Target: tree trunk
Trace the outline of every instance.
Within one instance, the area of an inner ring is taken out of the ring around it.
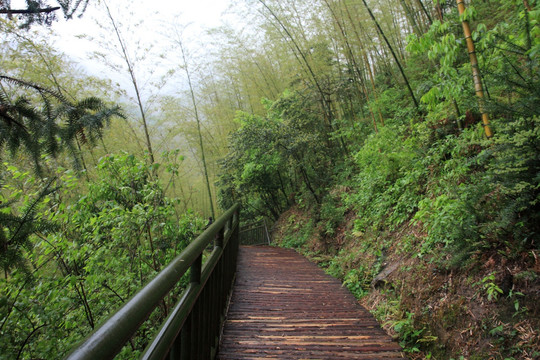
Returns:
[[[443,11],[440,2],[440,0],[435,0],[435,10],[437,17],[439,21],[443,22]]]
[[[288,197],[283,180],[282,179],[281,173],[278,169],[277,173],[280,184],[280,188],[283,195],[288,206],[290,207],[291,205],[289,201]]]
[[[361,72],[349,42],[348,39],[348,35],[346,32],[344,27],[337,16],[334,10],[328,1],[329,0],[324,0],[325,3],[336,23],[339,29],[345,44],[346,52],[346,56],[351,64],[355,73],[356,73],[359,81],[354,83],[356,83],[358,88],[358,82],[359,82],[363,90],[362,92],[359,87],[357,90],[359,94],[363,92],[365,95],[369,106],[369,95]],[[370,111],[373,121],[374,128],[375,132],[378,132],[375,117],[373,113],[370,108]]]

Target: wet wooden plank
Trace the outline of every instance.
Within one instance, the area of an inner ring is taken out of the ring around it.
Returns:
[[[222,360],[237,359],[404,359],[399,346],[383,331],[370,313],[358,304],[353,295],[336,280],[292,250],[269,247],[240,247],[237,277],[217,358]]]

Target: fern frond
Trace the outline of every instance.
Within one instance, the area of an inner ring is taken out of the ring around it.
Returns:
[[[14,85],[22,87],[27,89],[34,90],[44,95],[49,95],[55,98],[62,103],[71,103],[59,92],[54,90],[48,89],[31,82],[26,81],[21,79],[10,77],[11,76],[0,75],[0,81],[6,81]]]
[[[58,226],[51,222],[37,218],[37,207],[43,200],[47,196],[58,190],[58,187],[52,186],[56,179],[51,179],[44,187],[36,197],[29,202],[21,209],[22,215],[18,216],[11,213],[0,213],[0,268],[9,271],[14,268],[25,269],[25,260],[22,253],[23,248],[30,250],[32,246],[30,239],[32,235],[38,232],[45,233],[57,230]]]
[[[41,171],[40,163],[42,154],[47,154],[54,157],[64,149],[71,155],[76,169],[80,169],[78,147],[75,147],[75,142],[95,144],[95,141],[103,136],[103,130],[113,116],[124,117],[118,106],[108,106],[100,99],[96,97],[90,97],[74,102],[68,100],[61,93],[21,79],[0,75],[0,82],[4,81],[24,89],[33,91],[38,99],[39,109],[26,97],[18,97],[15,101],[11,101],[5,93],[0,94],[0,147],[7,145],[7,149],[14,155],[21,148],[31,155],[37,174]]]

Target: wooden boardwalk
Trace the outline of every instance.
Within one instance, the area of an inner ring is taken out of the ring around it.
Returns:
[[[217,358],[222,360],[237,359],[403,359],[399,346],[383,331],[370,313],[358,304],[353,295],[336,280],[293,250],[269,247],[240,247],[237,277]]]

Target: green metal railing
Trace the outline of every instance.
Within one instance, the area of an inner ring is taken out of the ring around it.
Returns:
[[[259,221],[245,226],[240,229],[239,236],[239,240],[241,245],[270,245],[271,241],[265,219]]]
[[[226,311],[227,303],[234,277],[239,243],[238,238],[239,206],[235,205],[218,219],[198,237],[176,258],[152,280],[68,355],[69,360],[81,360],[112,359],[133,336],[141,325],[190,268],[190,283],[148,347],[140,359],[213,359],[218,347],[220,330]],[[215,246],[203,265],[202,263],[203,252],[213,241]]]

